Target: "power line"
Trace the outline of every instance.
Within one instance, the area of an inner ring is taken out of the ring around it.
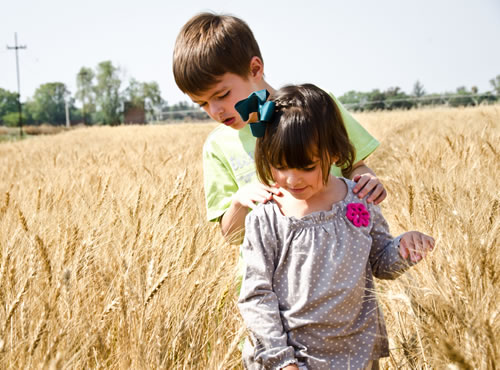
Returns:
[[[28,47],[25,45],[18,45],[17,40],[17,31],[15,34],[15,46],[11,47],[7,45],[7,49],[10,50],[15,50],[16,58],[17,81],[18,93],[18,102],[19,122],[20,136],[22,137],[23,133],[22,128],[22,107],[21,103],[20,84],[19,62],[18,51],[20,49],[25,49]]]
[[[342,104],[347,108],[355,108],[367,106],[374,104],[381,104],[379,103],[389,104],[395,102],[401,102],[408,101],[412,102],[416,101],[435,100],[440,100],[444,102],[451,99],[456,98],[475,98],[493,96],[493,93],[488,91],[484,93],[468,94],[446,94],[436,95],[417,97],[399,98],[382,100],[370,101],[362,101],[358,103],[350,103]]]

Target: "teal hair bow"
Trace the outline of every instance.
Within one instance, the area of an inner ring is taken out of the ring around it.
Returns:
[[[257,121],[249,122],[251,130],[253,136],[258,137],[263,137],[266,129],[266,123],[270,122],[273,116],[275,105],[274,101],[266,101],[270,93],[264,89],[252,93],[249,97],[236,103],[235,108],[243,120],[245,121],[249,120],[250,114],[256,112],[257,114]]]

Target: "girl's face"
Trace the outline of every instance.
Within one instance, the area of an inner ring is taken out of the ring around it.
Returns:
[[[323,180],[322,172],[319,158],[315,157],[312,164],[308,167],[302,169],[288,168],[279,168],[271,167],[271,171],[273,178],[277,185],[288,192],[295,198],[301,200],[308,200],[319,194],[325,187]]]

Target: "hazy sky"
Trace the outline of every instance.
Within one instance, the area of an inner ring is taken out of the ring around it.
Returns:
[[[344,0],[305,1],[285,0],[252,1],[226,0],[205,1],[191,0],[176,1],[170,0],[0,0],[0,87],[17,92],[15,53],[5,47],[14,45],[14,32],[18,32],[18,43],[28,48],[19,51],[22,100],[32,96],[38,85],[49,82],[64,82],[73,95],[76,89],[76,75],[82,66],[95,68],[100,61],[110,60],[122,69],[125,82],[131,77],[144,82],[155,81],[159,83],[163,97],[170,105],[187,98],[176,87],[172,74],[172,54],[176,35],[184,23],[196,13],[208,10],[233,14],[244,19],[252,28],[261,48],[268,82],[275,88],[287,83],[313,82],[339,96],[350,90],[367,91],[398,86],[408,93],[419,79],[427,92],[453,91],[460,86],[477,86],[480,91],[491,90],[489,80],[500,73],[500,0],[406,0]]]

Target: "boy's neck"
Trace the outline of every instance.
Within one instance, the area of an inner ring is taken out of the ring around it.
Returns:
[[[264,80],[266,79],[262,79],[261,83],[259,87],[259,90],[265,89],[271,94],[273,94],[275,91],[275,89],[269,84]]]

